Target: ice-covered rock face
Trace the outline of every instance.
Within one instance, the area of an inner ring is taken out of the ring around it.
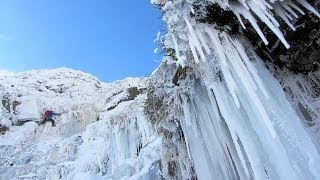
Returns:
[[[164,20],[167,24],[168,28],[168,32],[164,38],[163,44],[169,55],[175,53],[175,58],[180,59],[178,63],[182,65],[188,63],[188,57],[190,52],[186,53],[185,51],[191,51],[195,61],[203,60],[204,56],[210,53],[205,46],[202,51],[200,47],[203,43],[206,35],[201,27],[196,24],[204,24],[233,36],[242,35],[249,39],[259,56],[263,57],[265,61],[270,61],[282,67],[286,67],[295,72],[309,72],[319,68],[318,50],[320,46],[319,41],[320,36],[318,32],[320,15],[318,11],[320,7],[319,1],[293,0],[235,0],[229,1],[213,0],[203,1],[205,0],[171,1],[154,0],[153,3],[161,7],[164,12]]]
[[[272,47],[283,46],[285,50],[290,46],[283,32],[284,26],[289,26],[292,31],[302,27],[295,27],[296,20],[307,12],[313,13],[319,19],[319,14],[314,7],[304,0],[291,1],[287,0],[235,0],[231,1],[209,0],[196,0],[160,1],[156,0],[152,3],[159,5],[164,13],[163,19],[167,25],[167,31],[161,42],[168,54],[161,65],[151,78],[150,93],[148,99],[156,100],[147,107],[147,113],[156,110],[159,119],[151,113],[148,115],[168,144],[165,148],[169,153],[174,152],[170,159],[174,165],[174,172],[189,172],[182,175],[190,179],[196,177],[200,179],[319,179],[320,166],[319,139],[319,120],[320,114],[319,101],[319,71],[306,74],[294,74],[287,70],[281,70],[272,65],[265,64],[254,50],[261,45],[252,44],[241,30],[234,32],[230,25],[237,22],[245,30],[248,25],[253,27],[252,39],[260,39],[259,43],[270,44],[265,32],[269,32],[277,37]],[[218,17],[212,16],[209,23],[205,7],[214,6],[220,10],[213,9]],[[183,152],[187,152],[190,161],[181,161]],[[305,42],[293,41],[295,46],[302,49]],[[180,173],[170,173],[172,177],[180,178]],[[199,14],[205,15],[203,19],[196,19]],[[300,66],[305,63],[304,59],[296,58],[301,61]],[[225,17],[224,10],[229,12]],[[311,43],[319,38],[311,39]]]
[[[83,178],[116,179],[126,178],[140,179],[161,177],[158,173],[160,166],[159,162],[161,141],[159,137],[155,136],[152,128],[143,113],[143,106],[146,98],[147,78],[130,78],[112,83],[102,83],[97,78],[85,73],[65,68],[25,72],[17,74],[2,74],[0,78],[1,90],[0,94],[4,101],[1,105],[0,123],[4,128],[0,140],[0,179],[76,179]],[[53,118],[56,122],[56,126],[52,127],[50,122],[40,125],[36,123],[42,120],[42,114],[45,107],[62,114]]]
[[[211,0],[207,1],[201,0],[152,0],[164,10],[164,20],[167,25],[167,32],[162,43],[168,55],[148,79],[128,79],[111,84],[100,83],[89,75],[65,69],[50,71],[40,71],[1,76],[4,85],[0,86],[2,94],[1,131],[6,133],[1,137],[0,155],[1,159],[0,170],[1,178],[58,179],[100,179],[284,179],[319,179],[320,175],[319,131],[320,127],[319,89],[320,85],[319,71],[305,75],[295,74],[264,63],[256,54],[252,42],[245,38],[243,34],[233,34],[233,27],[228,27],[231,23],[222,19],[212,23],[196,19],[197,13],[206,11],[200,7],[214,4],[224,11],[228,11],[232,22],[237,22],[244,28],[248,25],[252,26],[255,34],[263,43],[268,44],[269,40],[259,23],[263,23],[277,38],[275,45],[282,43],[286,49],[290,45],[281,31],[283,24],[278,22],[281,18],[292,30],[294,21],[289,18],[308,11],[319,17],[318,12],[304,0],[291,1],[287,0],[235,0],[231,1]],[[39,127],[34,121],[38,121],[43,108],[48,106],[62,113],[57,119],[57,127],[52,127],[48,124]],[[26,80],[25,74],[33,78]],[[18,82],[12,86],[12,82]]]
[[[63,112],[65,108],[70,108],[73,104],[86,103],[92,103],[98,96],[101,92],[102,86],[97,78],[85,73],[64,68],[52,70],[42,70],[25,72],[13,75],[1,75],[0,79],[1,81],[1,96],[2,100],[8,99],[8,103],[21,102],[24,103],[16,107],[14,106],[12,111],[8,112],[17,115],[11,118],[40,118],[39,116],[45,108],[54,108],[55,111]],[[24,117],[20,117],[19,114],[23,114]],[[29,117],[25,115],[29,113]],[[17,120],[13,120],[14,124]]]

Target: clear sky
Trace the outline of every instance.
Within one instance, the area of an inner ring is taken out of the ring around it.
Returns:
[[[110,82],[130,76],[144,76],[148,75],[158,66],[161,56],[153,52],[157,45],[153,42],[162,25],[161,14],[150,4],[150,0],[130,0],[126,1],[112,0],[0,0],[0,70],[3,69],[16,72],[34,69],[48,69],[62,66],[84,71],[93,74],[103,81]]]

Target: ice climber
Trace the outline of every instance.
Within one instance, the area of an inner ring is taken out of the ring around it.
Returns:
[[[53,119],[52,118],[53,115],[60,115],[60,114],[55,112],[51,110],[46,110],[44,113],[44,120],[38,124],[40,125],[46,123],[47,121],[51,121],[53,127],[54,125],[55,127],[55,123]]]

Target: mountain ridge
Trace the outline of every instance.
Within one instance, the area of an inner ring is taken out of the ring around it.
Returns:
[[[148,176],[151,170],[139,171],[144,168],[149,168],[153,165],[158,166],[155,162],[159,160],[159,151],[145,151],[144,148],[152,148],[159,149],[160,138],[155,136],[143,113],[143,107],[146,96],[146,88],[148,84],[148,78],[129,78],[113,83],[104,83],[99,81],[92,75],[65,68],[59,68],[52,70],[44,70],[30,71],[14,75],[0,76],[2,104],[1,111],[1,126],[7,128],[0,137],[0,157],[3,162],[0,166],[0,176],[4,179],[18,178],[40,179],[45,178],[57,179],[61,178],[72,179],[79,179],[79,172],[84,177],[91,176],[93,172],[97,173],[96,177],[102,176],[111,178],[134,175],[138,177]],[[62,112],[61,116],[55,117],[56,127],[51,127],[50,123],[38,126],[37,122],[41,121],[42,110],[49,107],[58,112]],[[138,168],[135,173],[121,170],[122,166]],[[130,163],[140,163],[140,167],[135,167]],[[28,154],[24,149],[32,149]],[[107,164],[113,168],[105,169]],[[112,150],[118,153],[107,152]],[[145,154],[138,157],[139,153]],[[148,160],[144,158],[152,156]],[[152,175],[157,176],[155,171]],[[64,175],[61,171],[66,171]],[[96,160],[91,162],[92,158]]]

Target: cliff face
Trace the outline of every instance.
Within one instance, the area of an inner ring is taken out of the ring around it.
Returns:
[[[156,103],[147,104],[145,108],[146,113],[159,134],[163,137],[163,153],[170,159],[162,159],[162,163],[169,162],[174,165],[167,177],[176,178],[191,179],[196,177],[203,180],[209,177],[220,179],[272,179],[299,178],[318,179],[318,170],[313,168],[319,165],[311,165],[309,159],[319,159],[319,97],[316,90],[319,86],[318,75],[303,76],[294,74],[287,71],[279,72],[276,79],[257,57],[252,64],[257,76],[253,81],[256,83],[260,83],[256,90],[250,85],[250,79],[241,80],[240,75],[234,75],[237,69],[232,69],[232,74],[235,79],[237,98],[239,106],[231,94],[224,79],[220,76],[213,76],[212,68],[214,64],[207,62],[201,66],[200,72],[180,69],[174,65],[168,65],[165,61],[150,79],[150,89],[147,102],[151,100]],[[177,74],[186,74],[176,85],[173,81]]]
[[[161,140],[154,132],[143,112],[143,106],[146,98],[147,78],[128,78],[124,80],[108,84],[101,82],[91,75],[65,68],[51,70],[32,71],[11,75],[0,75],[1,95],[3,103],[1,107],[0,122],[3,128],[0,138],[0,175],[1,179],[72,179],[109,178],[113,179],[128,178],[144,178],[151,179],[159,177],[157,171],[160,166],[159,159]],[[43,108],[50,108],[56,112],[63,113],[59,116],[55,116],[56,126],[52,127],[50,122],[40,125],[36,124],[42,120]]]
[[[306,0],[289,1],[241,0],[228,1],[212,0],[207,1],[181,0],[175,1],[155,0],[151,1],[163,10],[168,33],[162,38],[163,49],[168,53],[157,70],[148,78],[130,78],[110,84],[102,83],[90,75],[77,71],[66,69],[27,72],[15,75],[0,75],[2,104],[0,116],[1,127],[0,156],[1,160],[0,169],[1,178],[58,179],[169,179],[320,179],[320,155],[319,151],[320,135],[320,83],[318,50],[319,46],[319,14],[314,7],[318,7],[319,1],[315,1],[312,7]],[[56,117],[57,126],[53,127],[48,123],[40,127],[35,123],[40,120],[43,109],[49,107],[62,114]]]
[[[176,165],[174,177],[179,177],[179,172],[189,172],[187,178],[194,178],[205,179],[209,177],[219,179],[318,179],[319,171],[316,167],[314,159],[319,159],[319,125],[320,109],[319,88],[320,83],[318,67],[319,63],[318,51],[319,47],[319,14],[314,7],[318,7],[319,2],[312,2],[314,6],[303,0],[295,1],[267,1],[263,0],[251,1],[221,1],[217,0],[201,1],[156,1],[152,2],[162,8],[164,15],[163,19],[167,26],[167,32],[163,38],[162,44],[168,55],[156,73],[150,79],[151,87],[157,87],[148,94],[148,99],[152,99],[159,103],[150,104],[150,111],[156,110],[158,119],[151,114],[149,118],[154,119],[159,132],[166,138],[168,154],[174,152],[171,159]],[[184,151],[188,153],[189,161],[178,161],[183,158]]]
[[[319,142],[311,142],[313,136],[306,134],[308,125],[317,136],[317,128],[318,97],[310,96],[300,96],[297,106],[290,105],[281,89],[285,87],[294,93],[300,92],[306,94],[305,88],[300,89],[299,82],[304,81],[301,76],[279,76],[277,81],[257,58],[252,65],[258,73],[255,82],[260,80],[263,85],[256,90],[257,96],[248,94],[241,79],[236,79],[239,95],[240,108],[236,106],[234,99],[229,94],[225,81],[221,75],[212,76],[214,64],[207,63],[197,70],[187,67],[183,68],[169,63],[170,59],[166,57],[163,62],[150,78],[130,78],[110,84],[103,83],[90,75],[68,69],[61,69],[26,72],[15,75],[1,75],[1,95],[3,103],[1,107],[1,125],[5,127],[0,138],[0,173],[2,179],[77,179],[81,178],[88,179],[186,179],[216,177],[221,179],[236,178],[247,179],[251,177],[256,179],[267,177],[278,179],[290,175],[276,168],[286,166],[286,172],[293,169],[288,164],[294,163],[304,175],[294,173],[294,177],[316,178],[317,168],[317,150],[313,147]],[[52,127],[50,123],[38,126],[43,108],[50,108],[62,114],[55,117],[56,126]],[[309,76],[308,83],[313,86],[318,76],[314,77]],[[306,120],[306,128],[299,123],[304,116]],[[309,102],[310,108],[306,109],[301,104]],[[292,107],[296,107],[301,113],[299,117]],[[260,115],[265,110],[265,117]],[[281,78],[282,86],[278,83]]]

